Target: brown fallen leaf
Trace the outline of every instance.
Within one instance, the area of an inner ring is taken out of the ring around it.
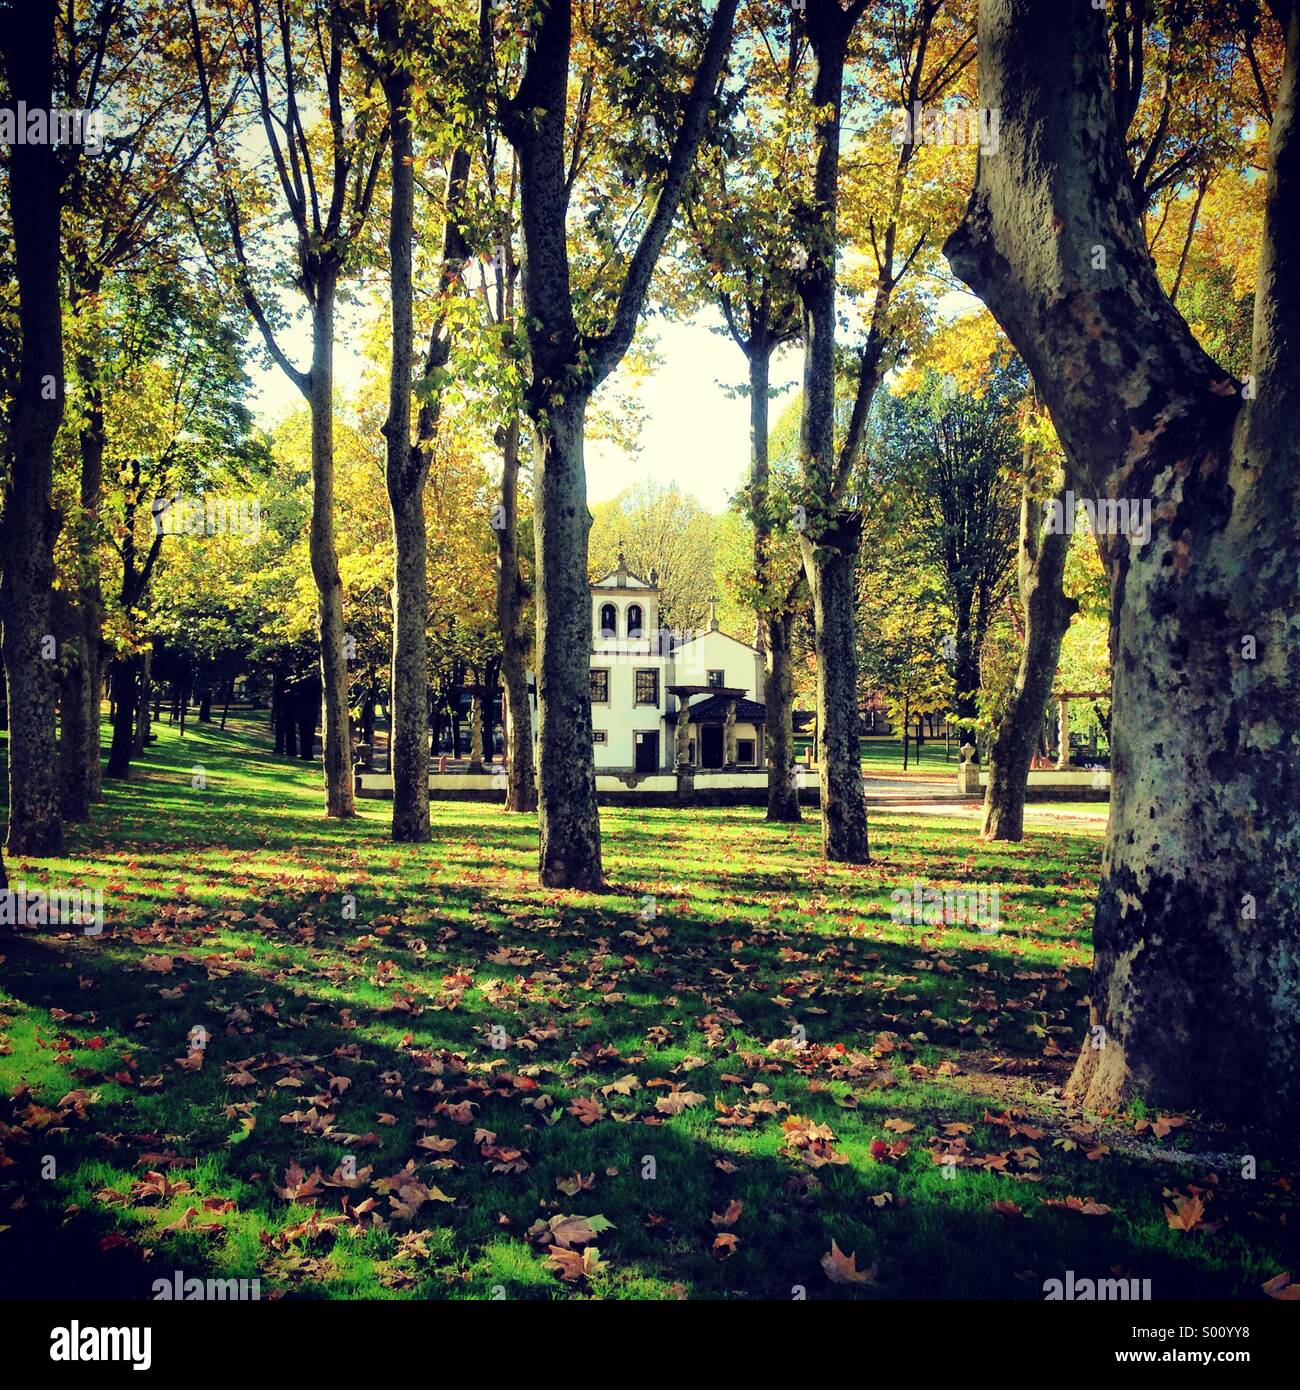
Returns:
[[[873,1283],[877,1272],[876,1264],[860,1272],[856,1266],[856,1252],[846,1255],[840,1250],[836,1242],[832,1240],[831,1250],[821,1257],[821,1266],[829,1281],[840,1285]]]
[[[551,1246],[546,1264],[556,1271],[561,1279],[567,1282],[575,1282],[584,1278],[590,1278],[593,1274],[606,1267],[606,1262],[601,1261],[597,1248],[593,1245],[586,1246],[581,1253],[558,1246]]]
[[[728,1228],[735,1225],[743,1210],[743,1203],[733,1198],[724,1211],[719,1213],[711,1214],[711,1220],[714,1225],[720,1228]]]

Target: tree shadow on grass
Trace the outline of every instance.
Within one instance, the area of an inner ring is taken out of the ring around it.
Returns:
[[[452,1233],[434,1276],[415,1271],[401,1292],[426,1296],[485,1296],[503,1276],[491,1253],[552,1211],[607,1214],[616,1229],[601,1238],[612,1293],[685,1285],[694,1296],[790,1298],[798,1285],[818,1297],[1040,1297],[1042,1278],[1106,1275],[1116,1264],[1157,1282],[1157,1297],[1239,1293],[1257,1271],[1238,1245],[1207,1256],[1204,1242],[1167,1250],[1148,1224],[1035,1211],[1027,1220],[991,1212],[992,1201],[1037,1190],[984,1172],[936,1182],[931,1158],[918,1151],[902,1167],[862,1157],[863,1141],[889,1113],[915,1114],[917,1122],[970,1113],[978,1094],[939,1104],[911,1091],[899,1057],[896,1090],[863,1092],[852,1112],[838,1106],[853,1084],[810,1091],[769,1046],[789,1033],[790,1014],[758,989],[725,995],[717,971],[736,967],[730,943],[689,917],[666,919],[672,952],[622,969],[614,1001],[592,993],[561,1001],[552,977],[576,987],[589,956],[587,912],[572,908],[526,923],[513,915],[522,902],[469,885],[450,893],[458,910],[492,920],[445,941],[446,917],[403,928],[359,961],[348,957],[348,932],[321,929],[308,949],[292,928],[316,900],[282,893],[272,905],[276,929],[238,932],[257,949],[254,964],[223,953],[214,970],[182,962],[164,981],[188,991],[165,1008],[143,989],[153,978],[128,972],[146,951],[177,950],[177,943],[137,947],[124,938],[63,942],[41,935],[16,939],[5,977],[8,993],[38,1010],[96,1011],[93,1022],[63,1025],[64,1036],[105,1040],[69,1077],[69,1087],[112,1089],[112,1097],[69,1124],[59,1184],[39,1184],[32,1161],[42,1141],[22,1147],[6,1178],[28,1201],[5,1239],[17,1256],[9,1265],[28,1295],[147,1294],[155,1277],[256,1274],[309,1297],[359,1287],[346,1273],[365,1253],[394,1270],[392,1235],[300,1237],[292,1253],[267,1250],[254,1235],[223,1243],[189,1232],[152,1236],[153,1261],[98,1244],[123,1228],[116,1208],[85,1201],[67,1217],[68,1198],[81,1195],[78,1173],[135,1172],[136,1153],[175,1150],[182,1179],[192,1159],[206,1164],[203,1196],[234,1192],[270,1233],[306,1219],[272,1192],[290,1161],[329,1172],[349,1150],[279,1122],[279,1112],[301,1110],[324,1079],[312,1071],[304,1087],[282,1084],[305,1064],[279,1062],[258,1073],[256,1088],[228,1088],[222,1066],[244,1059],[317,1057],[351,1082],[333,1110],[340,1128],[379,1139],[355,1150],[377,1177],[426,1154],[416,1146],[444,1080],[416,1055],[449,1051],[480,1067],[457,1081],[479,1097],[469,1126],[441,1120],[433,1132],[454,1138],[463,1169],[419,1171],[457,1198],[415,1225]],[[722,1078],[734,1070],[765,1079],[772,1097],[840,1136],[852,1162],[810,1170],[782,1152],[778,1117],[758,1119],[752,1132],[718,1127],[707,1104],[661,1124],[647,1086],[626,1098],[599,1092],[630,1070],[644,1082],[663,1075],[734,1107],[747,1092]],[[849,980],[844,999],[817,994],[823,1039],[865,1048],[882,1027],[900,1036],[921,1020],[893,998],[870,1001]],[[392,986],[465,968],[508,992],[447,1009],[426,995],[415,1015],[391,1002]],[[580,1094],[637,1117],[621,1124],[607,1114],[589,1128],[567,1115],[553,1128],[524,1103],[533,1093],[500,1088],[492,1078],[540,1067],[536,1082],[563,1106]],[[875,1285],[835,1289],[819,1271],[831,1240],[878,1269]],[[473,1150],[472,1132],[481,1126],[529,1156],[526,1174],[493,1176]],[[915,974],[912,943],[870,943],[881,976]],[[167,1080],[156,1095],[103,1081],[130,1053],[134,1080],[159,1070]],[[212,1033],[201,1073],[175,1070],[196,1020]],[[740,1241],[727,1260],[714,1256],[715,1221],[734,1199],[744,1208],[730,1228]],[[493,1022],[519,1037],[554,1025],[562,1033],[527,1050],[484,1041]],[[225,1108],[264,1091],[252,1136],[229,1147],[239,1123]],[[722,1005],[739,1015],[711,1057],[703,1032]],[[400,958],[402,980],[372,987],[368,974],[382,958]],[[593,1175],[592,1191],[563,1197],[554,1181],[575,1173]],[[507,1296],[560,1296],[567,1286],[529,1280]],[[1020,957],[980,951],[980,960],[1009,975],[1024,964]],[[184,948],[205,962],[216,944],[196,927]],[[774,963],[792,931],[746,949]],[[631,903],[606,908],[630,930],[644,931]],[[491,965],[485,958],[504,949],[528,963]],[[681,1071],[684,1053],[699,1047],[704,1066]],[[646,1043],[655,1026],[673,1035],[656,1045]],[[321,1210],[337,1214],[337,1191],[330,1190]],[[337,1053],[359,1044],[361,1060]]]

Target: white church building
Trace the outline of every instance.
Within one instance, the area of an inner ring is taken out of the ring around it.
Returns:
[[[714,603],[706,630],[694,633],[671,631],[660,628],[660,591],[655,570],[646,579],[628,571],[621,553],[618,568],[591,584],[591,644],[589,673],[594,757],[596,772],[661,773],[690,769],[744,772],[764,769],[764,671],[762,654],[754,647],[719,630]]]

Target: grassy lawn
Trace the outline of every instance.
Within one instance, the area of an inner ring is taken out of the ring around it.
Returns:
[[[945,745],[942,737],[924,742],[918,764],[914,742],[908,751],[908,768],[904,771],[902,744],[899,737],[875,735],[860,738],[861,760],[864,775],[871,777],[916,777],[933,780],[954,776],[957,768],[960,740],[954,737],[950,758],[945,758]],[[796,756],[801,760],[812,743],[810,735],[797,735],[795,739]]]
[[[758,810],[606,810],[603,819],[608,894],[576,897],[535,886],[535,822],[484,806],[435,803],[432,845],[392,846],[385,802],[364,802],[357,823],[324,821],[316,768],[272,758],[259,725],[189,729],[183,742],[165,724],[145,766],[70,835],[66,860],[10,863],[11,883],[103,886],[108,926],[99,937],[51,927],[0,932],[0,1269],[9,1295],[148,1295],[153,1281],[173,1274],[260,1278],[264,1297],[541,1298],[808,1297],[1040,1298],[1046,1278],[1149,1277],[1155,1296],[1251,1296],[1293,1256],[1297,1214],[1284,1145],[1141,1113],[1086,1119],[1058,1095],[1084,1033],[1090,914],[1104,823],[1030,831],[1022,845],[980,846],[970,817],[875,813],[871,867],[828,866],[818,858],[818,823],[769,828]],[[916,882],[998,888],[1002,921],[992,928],[893,925],[890,892]],[[833,1244],[868,1274],[861,1282],[834,1282],[822,1264]]]

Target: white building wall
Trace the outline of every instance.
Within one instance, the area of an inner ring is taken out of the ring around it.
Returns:
[[[763,673],[761,656],[751,647],[719,631],[707,631],[678,647],[672,658],[673,673],[669,683],[705,685],[709,670],[724,671],[722,685],[745,690],[747,698],[763,703]],[[676,708],[675,698],[671,708]]]

